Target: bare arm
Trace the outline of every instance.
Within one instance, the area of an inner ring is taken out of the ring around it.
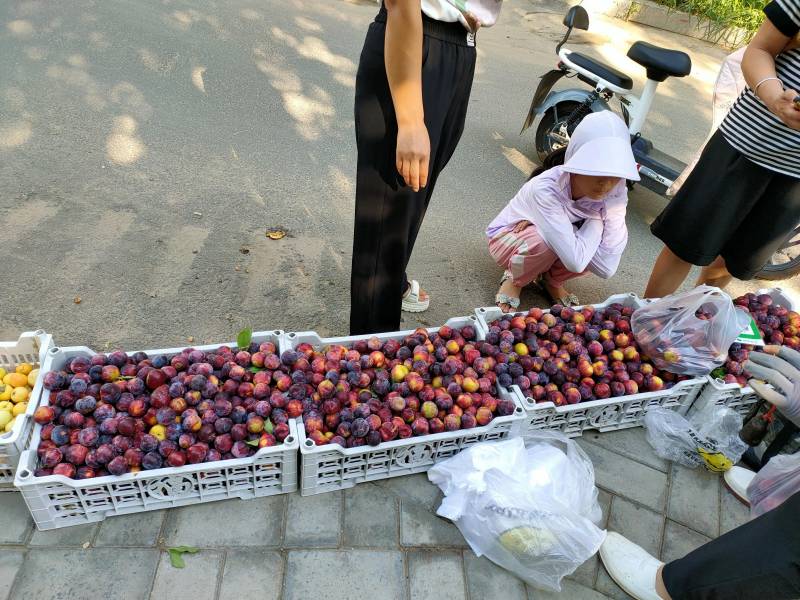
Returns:
[[[755,91],[755,86],[767,77],[776,77],[774,57],[778,55],[787,45],[791,38],[784,35],[767,17],[746,50],[742,63],[742,70],[749,87]],[[800,111],[794,107],[793,98],[799,94],[794,90],[784,90],[780,81],[770,80],[761,84],[758,89],[757,94],[771,112],[779,118],[788,126],[795,129],[800,129]]]
[[[417,191],[427,185],[430,144],[428,133],[425,126],[422,96],[422,61],[423,41],[421,7],[420,0],[385,0],[387,19],[384,54],[386,71],[396,116],[398,129],[396,155],[396,167],[408,186]]]

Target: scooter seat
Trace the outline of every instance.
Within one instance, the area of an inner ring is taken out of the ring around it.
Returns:
[[[632,45],[627,54],[629,58],[646,68],[648,79],[661,82],[670,76],[682,77],[688,75],[691,70],[691,59],[685,52],[662,48],[642,41],[637,41]]]
[[[593,58],[577,52],[570,52],[568,56],[570,62],[589,71],[604,80],[620,88],[628,90],[632,89],[633,85],[632,79],[625,74],[604,63]]]

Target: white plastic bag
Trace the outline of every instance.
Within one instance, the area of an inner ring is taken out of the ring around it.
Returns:
[[[631,319],[631,326],[634,337],[644,353],[661,369],[684,375],[706,375],[726,360],[729,348],[737,337],[750,324],[750,316],[746,311],[736,308],[730,297],[718,288],[702,285],[692,290],[667,296],[636,310]]]
[[[436,514],[453,520],[476,555],[483,555],[533,585],[560,592],[560,579],[570,574],[597,552],[605,537],[605,531],[598,527],[602,516],[597,499],[593,466],[579,446],[559,432],[542,432],[527,436],[528,449],[520,438],[478,444],[435,466],[428,472],[428,478],[446,494]]]
[[[751,505],[751,517],[754,518],[761,515],[778,506],[794,494],[800,491],[800,453],[789,455],[777,455],[771,458],[767,464],[756,474],[747,489],[747,495]]]
[[[734,411],[725,407],[709,404],[703,409],[691,415],[688,420],[676,412],[662,408],[649,409],[643,420],[647,439],[659,457],[693,468],[703,465],[710,471],[721,472],[729,470],[741,457],[748,447],[738,436],[742,426],[742,417]]]

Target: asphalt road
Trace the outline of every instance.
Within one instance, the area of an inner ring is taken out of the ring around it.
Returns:
[[[0,22],[0,339],[14,339],[19,331],[44,327],[62,344],[139,349],[231,340],[240,328],[316,330],[325,335],[347,334],[355,156],[352,109],[355,68],[366,28],[377,9],[373,2],[334,0],[260,0],[131,2],[108,0],[55,3],[31,0],[2,3]],[[460,147],[440,180],[409,270],[430,292],[434,302],[420,323],[435,324],[491,302],[501,273],[488,256],[482,230],[521,185],[531,164],[532,137],[518,135],[537,77],[555,63],[553,48],[561,33],[561,5],[517,0],[508,3],[499,25],[478,35],[479,61],[467,127]],[[663,85],[646,130],[660,148],[686,160],[704,138],[710,117],[710,87],[723,51],[706,44],[600,18],[574,42],[629,70],[641,86],[644,70],[623,57],[629,43],[638,38],[686,47],[696,63],[693,77]],[[630,196],[630,243],[618,274],[608,282],[587,276],[572,286],[583,301],[596,302],[622,291],[641,292],[659,245],[646,228],[663,205],[663,199],[639,189]],[[279,241],[266,238],[266,228],[283,227],[289,234]],[[525,305],[544,301],[530,290],[522,296]]]

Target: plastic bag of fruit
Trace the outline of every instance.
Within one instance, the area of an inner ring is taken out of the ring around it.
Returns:
[[[759,516],[778,506],[795,493],[800,492],[800,453],[789,455],[778,455],[773,457],[756,475],[747,488],[747,494],[751,507],[751,519]]]
[[[561,578],[570,574],[597,552],[607,533],[599,527],[602,514],[598,503],[592,463],[579,446],[559,432],[542,432],[528,436],[528,449],[520,438],[477,444],[455,456],[434,466],[428,473],[429,479],[446,494],[436,514],[453,520],[476,555],[483,555],[532,585],[559,591]]]
[[[730,409],[709,403],[705,408],[692,414],[688,419],[674,411],[662,408],[654,408],[648,411],[643,420],[646,431],[646,438],[659,457],[693,468],[702,465],[711,472],[726,472],[737,462],[748,447],[738,436],[742,426],[742,416]]]
[[[630,322],[634,337],[646,355],[661,369],[684,375],[706,375],[725,362],[729,348],[734,341],[749,325],[750,317],[746,311],[736,308],[730,297],[718,288],[702,285],[690,291],[678,293],[657,300],[635,311]]]

